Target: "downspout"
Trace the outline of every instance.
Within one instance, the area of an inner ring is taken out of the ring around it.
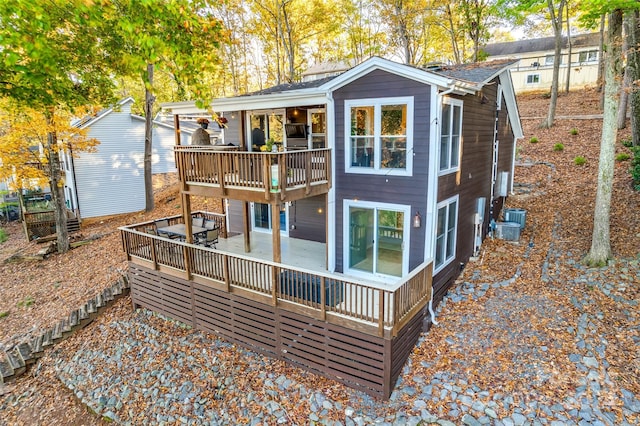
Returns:
[[[335,262],[336,257],[335,253],[336,247],[336,229],[335,225],[336,221],[335,186],[333,183],[335,181],[334,177],[336,169],[336,157],[335,153],[336,149],[335,132],[335,105],[331,90],[328,90],[326,94],[327,101],[326,108],[326,137],[327,147],[331,149],[331,169],[332,173],[331,180],[332,184],[327,197],[327,239],[327,270],[332,273],[335,272],[336,267]]]
[[[430,162],[433,167],[433,171],[428,185],[427,206],[427,215],[429,222],[426,231],[431,233],[431,236],[436,235],[437,195],[439,171],[437,164],[437,160],[439,156],[438,150],[440,145],[437,139],[439,134],[440,125],[439,121],[443,98],[455,90],[454,83],[450,80],[448,89],[432,97],[432,103],[431,107],[435,110],[435,125],[437,130],[431,132],[429,151]],[[433,309],[433,300],[434,292],[432,287],[430,299],[428,305],[428,309],[432,324],[437,325],[438,323],[435,318],[435,313]],[[431,238],[429,239],[431,246],[428,252],[432,260],[435,249],[435,239]],[[428,194],[432,194],[430,198]]]

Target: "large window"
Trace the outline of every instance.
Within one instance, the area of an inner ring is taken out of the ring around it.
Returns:
[[[346,171],[356,173],[377,173],[406,175],[411,174],[413,137],[413,97],[393,98],[345,101],[347,135],[346,139]]]
[[[452,172],[457,170],[459,166],[460,146],[462,127],[462,101],[454,99],[446,98],[443,101],[441,118],[442,122],[441,130],[440,153],[440,158],[439,169],[442,174]]]
[[[438,271],[447,264],[451,262],[455,258],[457,229],[458,203],[458,195],[438,204],[437,217],[437,230],[435,256],[434,271]]]

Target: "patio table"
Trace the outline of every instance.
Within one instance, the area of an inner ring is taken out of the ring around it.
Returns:
[[[169,235],[174,235],[178,236],[182,238],[186,238],[186,228],[185,224],[181,223],[180,224],[176,224],[164,227],[158,228],[158,234],[165,233]],[[206,228],[198,226],[192,226],[192,233],[194,236],[205,233],[207,230]]]

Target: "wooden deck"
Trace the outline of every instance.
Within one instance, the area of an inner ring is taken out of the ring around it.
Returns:
[[[143,232],[149,222],[121,228],[124,248],[130,262],[130,281],[133,304],[154,310],[252,349],[308,370],[334,379],[373,395],[385,398],[390,395],[396,380],[422,329],[423,312],[431,296],[432,263],[423,264],[408,276],[392,284],[368,282],[341,275],[285,264],[163,238]]]
[[[327,193],[331,186],[331,149],[321,149],[269,153],[263,152],[245,152],[218,150],[214,147],[174,146],[176,164],[183,187],[182,191],[191,195],[225,198],[265,203],[290,201]]]

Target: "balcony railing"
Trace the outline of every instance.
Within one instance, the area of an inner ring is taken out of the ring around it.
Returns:
[[[311,271],[265,260],[240,255],[164,238],[144,232],[153,222],[147,222],[120,228],[124,247],[130,261],[158,270],[210,285],[217,289],[240,294],[247,298],[326,321],[350,327],[371,335],[384,336],[394,336],[402,327],[425,307],[431,297],[432,287],[432,263],[428,262],[421,265],[408,276],[393,284],[367,282],[343,275]]]
[[[331,149],[324,149],[278,152],[252,152],[221,150],[213,147],[175,146],[174,150],[180,179],[187,186],[201,186],[219,188],[221,196],[225,196],[229,188],[264,192],[264,199],[269,200],[276,193],[282,201],[289,197],[294,191],[309,195],[314,187],[321,186],[329,190],[331,179]]]

